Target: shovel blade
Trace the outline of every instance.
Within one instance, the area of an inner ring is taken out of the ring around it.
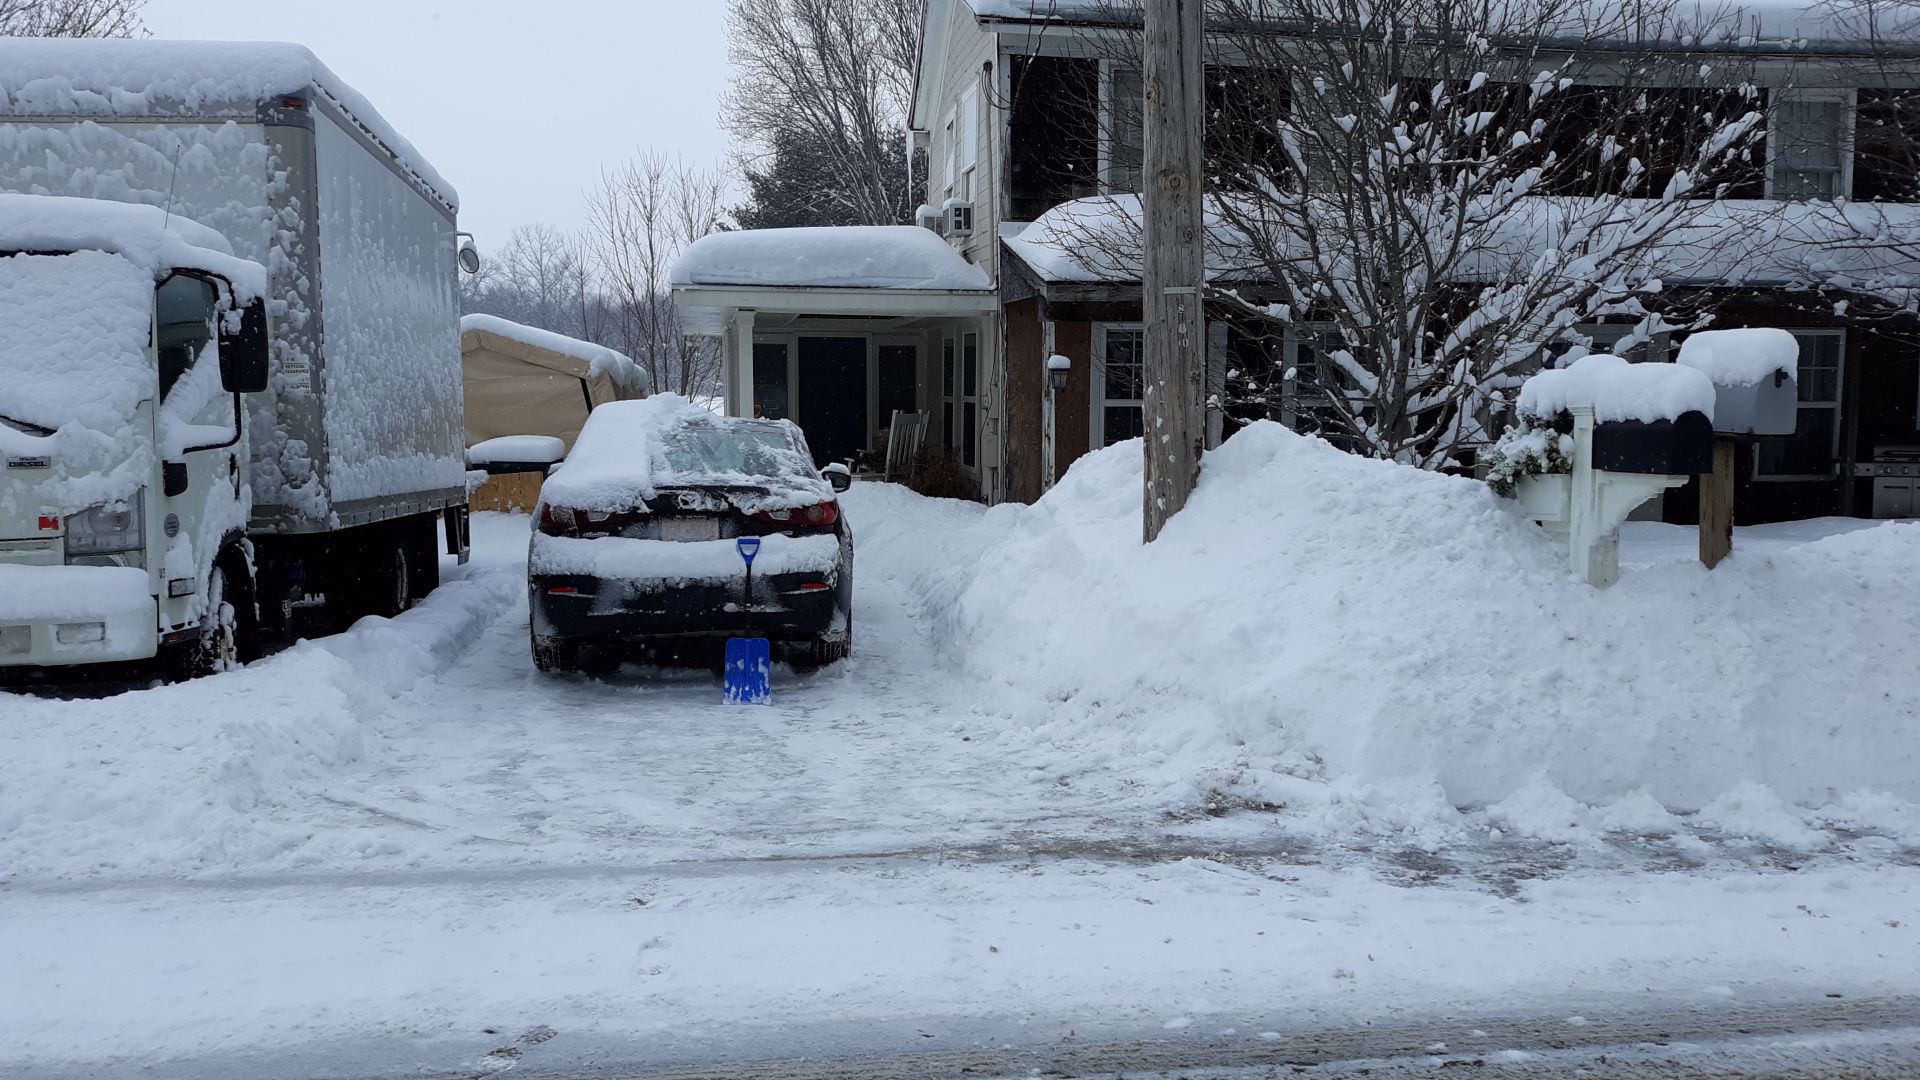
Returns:
[[[727,641],[724,674],[725,700],[727,704],[770,705],[772,700],[771,689],[771,653],[769,640],[764,638],[732,638]]]

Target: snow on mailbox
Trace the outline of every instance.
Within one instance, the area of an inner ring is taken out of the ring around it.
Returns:
[[[1715,389],[1714,431],[1729,435],[1791,435],[1795,430],[1797,419],[1797,376],[1799,345],[1791,333],[1773,327],[1695,332],[1681,346],[1677,363],[1705,374]]]
[[[1668,364],[1637,364],[1606,354],[1581,357],[1565,369],[1542,371],[1524,383],[1518,405],[1519,423],[1488,451],[1489,481],[1501,494],[1516,497],[1523,513],[1553,533],[1567,536],[1570,570],[1594,586],[1605,587],[1618,579],[1618,526],[1638,505],[1712,467],[1714,385],[1700,370]]]

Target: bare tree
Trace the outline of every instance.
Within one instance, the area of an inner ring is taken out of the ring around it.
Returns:
[[[146,0],[0,0],[0,36],[47,37],[134,37],[145,33],[140,12]]]
[[[1275,363],[1272,380],[1249,388],[1272,413],[1363,453],[1432,468],[1451,467],[1489,439],[1488,425],[1550,346],[1577,337],[1577,325],[1632,313],[1640,337],[1666,328],[1678,312],[1661,288],[1676,259],[1697,258],[1727,224],[1722,198],[1761,191],[1754,140],[1764,129],[1762,101],[1735,57],[1688,48],[1702,26],[1680,26],[1657,6],[1597,5],[1580,0],[1210,0],[1208,149],[1214,302],[1260,334],[1297,343]],[[1078,258],[1100,268],[1138,266],[1137,209],[1122,196],[1087,208],[1092,243],[1078,242]],[[1105,50],[1125,68],[1138,34],[1115,32]]]
[[[913,196],[905,188],[903,146],[919,20],[919,0],[728,0],[730,53],[736,73],[725,120],[744,147],[743,157],[751,161],[771,152],[780,139],[796,140],[819,154],[836,181],[818,197],[840,202],[838,219],[859,224],[897,224],[909,219]]]
[[[681,335],[674,314],[670,280],[673,264],[687,245],[717,228],[723,186],[717,174],[676,163],[657,153],[646,153],[603,175],[600,187],[589,193],[586,244],[607,303],[602,338],[641,364],[657,390],[669,390],[690,396],[711,396],[719,386],[721,361],[716,343]]]

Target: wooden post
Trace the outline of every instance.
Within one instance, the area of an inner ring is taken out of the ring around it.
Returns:
[[[1732,551],[1732,536],[1735,486],[1734,474],[1737,446],[1736,439],[1716,435],[1713,451],[1713,472],[1700,478],[1698,539],[1700,561],[1711,571]]]
[[[1152,543],[1170,517],[1185,507],[1197,477],[1204,429],[1205,324],[1203,306],[1204,269],[1202,203],[1204,95],[1202,0],[1147,0],[1144,15],[1144,299],[1144,540]]]

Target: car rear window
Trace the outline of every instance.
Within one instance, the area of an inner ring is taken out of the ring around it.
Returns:
[[[694,422],[670,427],[661,432],[660,449],[666,467],[664,472],[683,482],[696,482],[702,478],[734,480],[744,477],[783,477],[818,479],[810,461],[794,444],[789,435],[779,427],[747,423],[719,424]]]

